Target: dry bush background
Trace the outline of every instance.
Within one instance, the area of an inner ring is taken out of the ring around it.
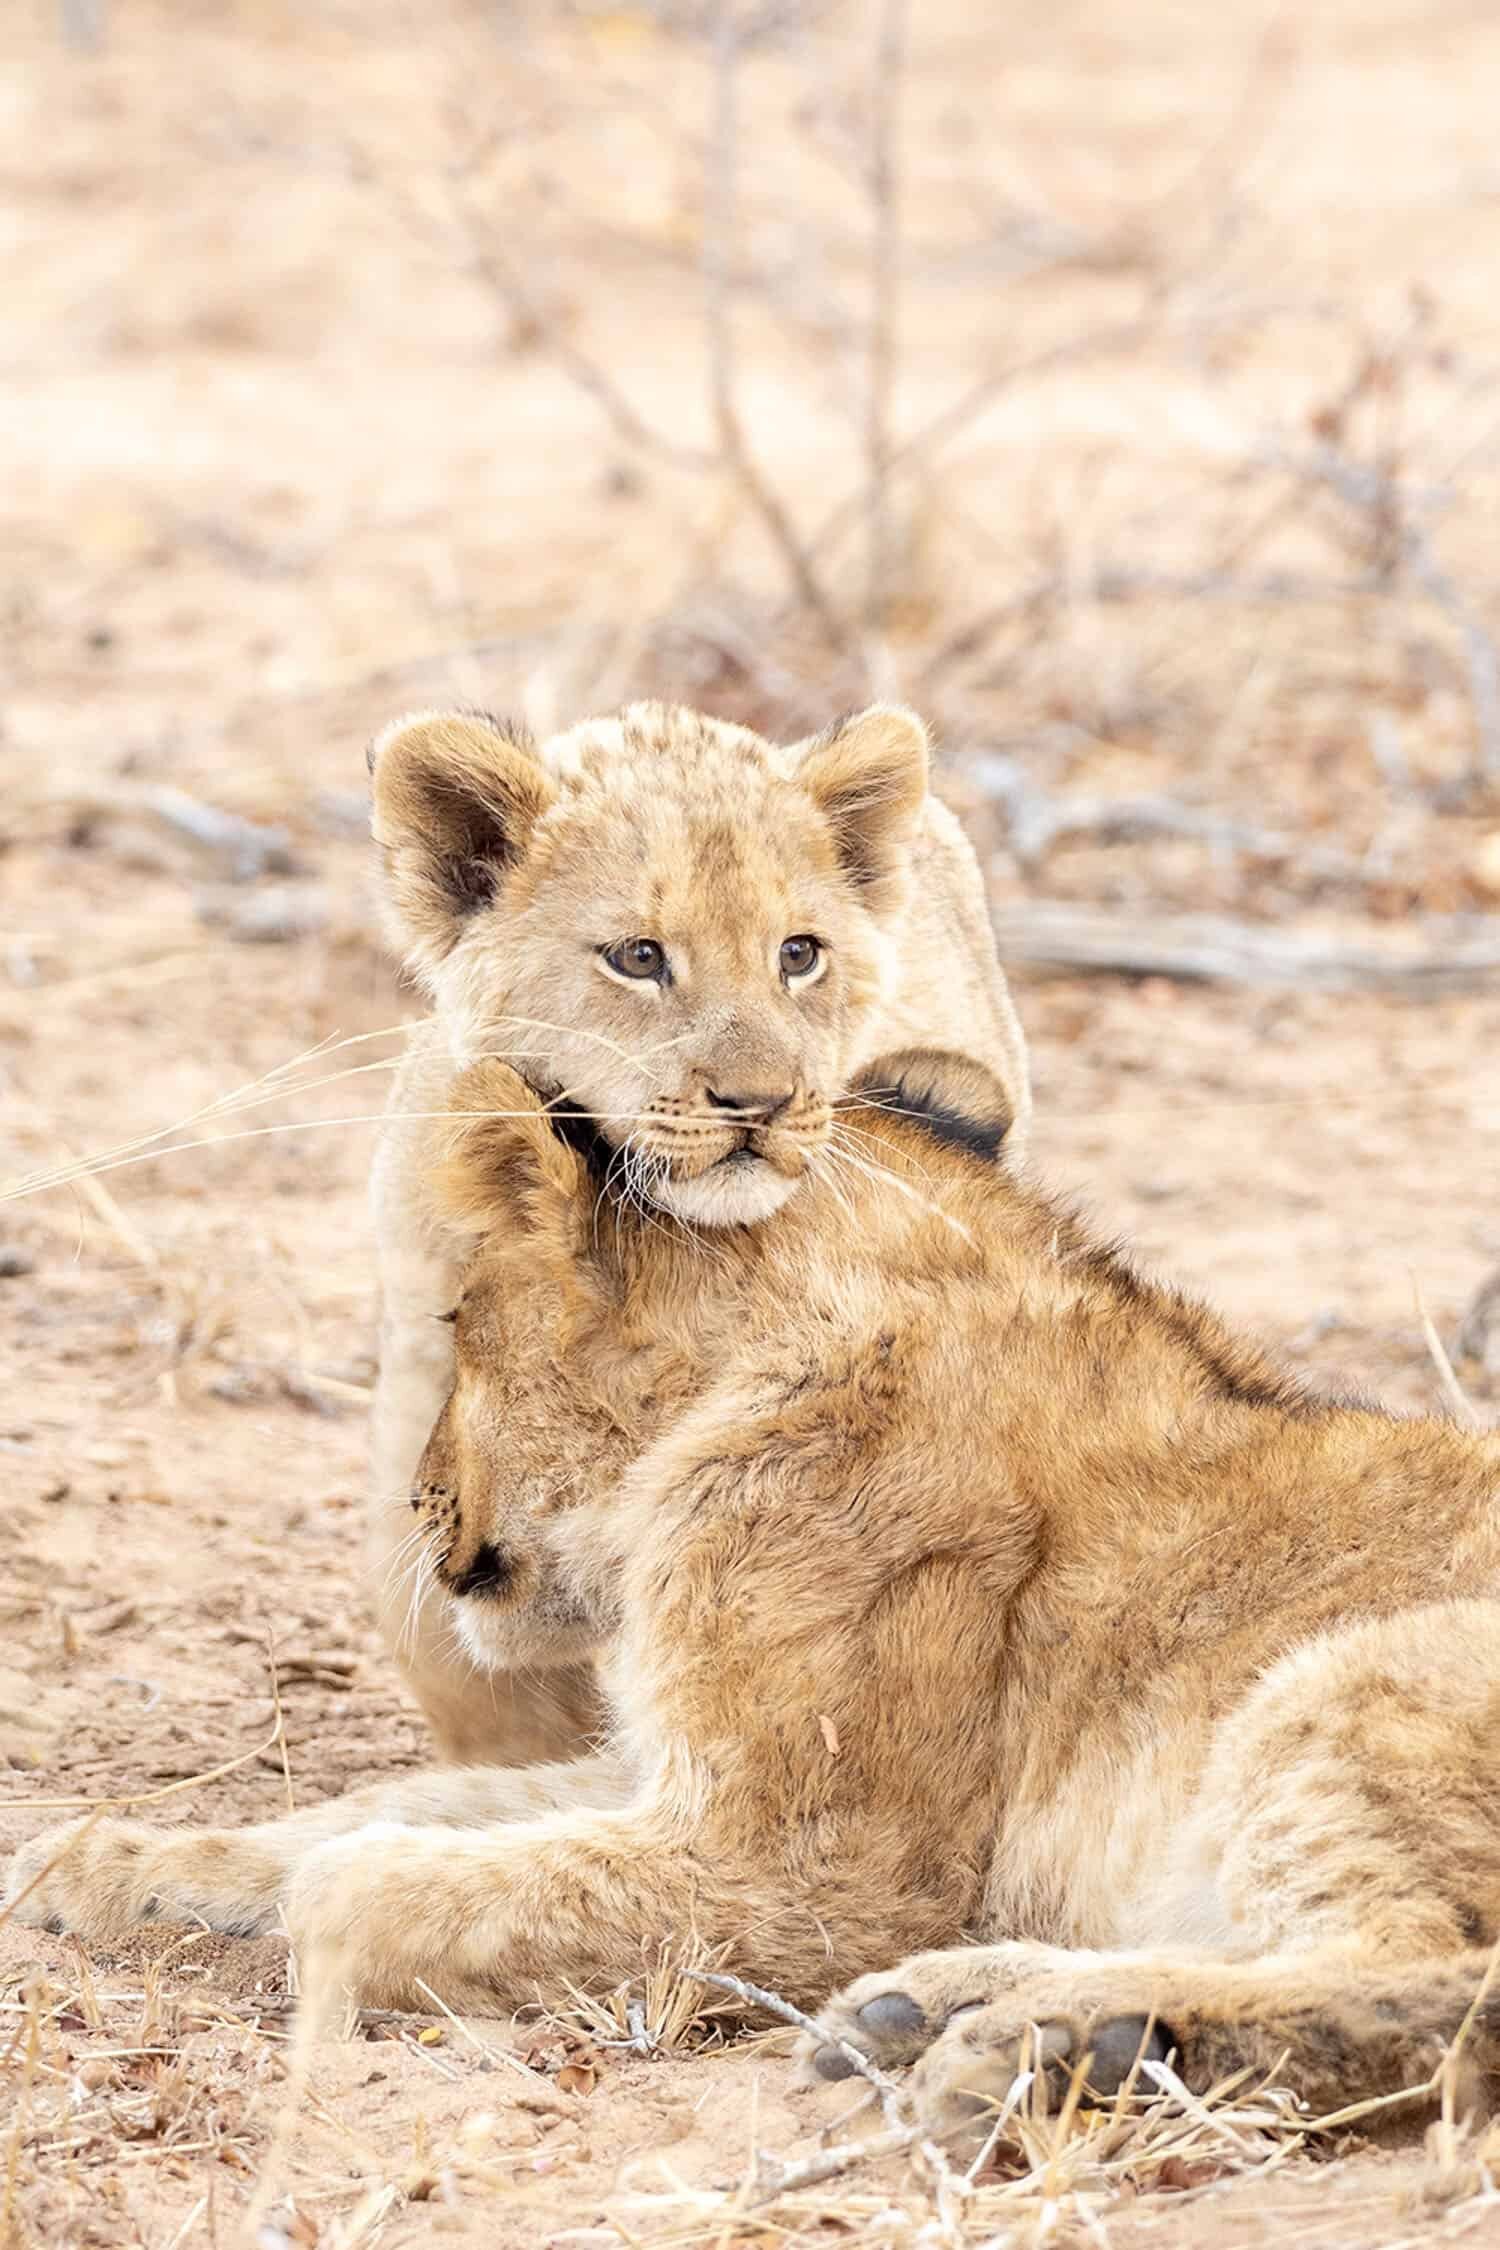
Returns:
[[[1489,1414],[1500,1368],[1482,1289],[1495,1264],[1500,845],[1497,522],[1500,21],[1469,0],[1328,0],[1313,11],[1064,0],[1045,10],[784,4],[626,7],[389,0],[16,0],[0,102],[8,279],[0,425],[0,1110],[6,1175],[48,1171],[195,1117],[158,1148],[213,1142],[0,1203],[3,1838],[30,1832],[39,1795],[149,1793],[243,1760],[159,1811],[244,1817],[417,1757],[418,1735],[368,1634],[355,1576],[371,1336],[366,1127],[410,1007],[377,943],[364,833],[362,741],[394,708],[451,697],[520,708],[538,725],[651,692],[798,732],[875,691],[921,704],[984,860],[1035,1057],[1044,1166],[1311,1373],[1422,1405],[1437,1395],[1412,1283],[1451,1342],[1466,1311],[1464,1382]],[[1459,2146],[1221,2183],[1286,2138],[1233,2120],[1175,2153],[1149,2131],[1109,2157],[1038,2138],[1008,2200],[956,2212],[896,2167],[759,2216],[713,2200],[761,2144],[797,2153],[822,2114],[762,2049],[674,2061],[602,2045],[599,2013],[539,2033],[534,2080],[454,2030],[381,2024],[318,2057],[298,2128],[267,2167],[285,2076],[284,1951],[158,1938],[106,1961],[6,1926],[0,1948],[0,2240],[173,2246],[236,2241],[254,2179],[275,2190],[268,2243],[613,2242],[673,2225],[684,2240],[904,2240],[898,2205],[960,2241],[1106,2228],[1109,2241],[1391,2243],[1494,2228],[1483,2155]],[[642,2210],[662,2160],[691,2188],[687,2202]]]

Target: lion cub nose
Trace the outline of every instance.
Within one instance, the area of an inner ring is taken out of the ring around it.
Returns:
[[[491,1542],[485,1542],[477,1550],[467,1568],[449,1580],[452,1594],[462,1597],[477,1595],[496,1594],[503,1590],[511,1575],[509,1562]]]
[[[725,1110],[732,1110],[746,1117],[754,1117],[757,1122],[767,1122],[785,1110],[792,1101],[795,1089],[790,1087],[777,1091],[733,1092],[707,1088],[706,1095],[710,1106]]]

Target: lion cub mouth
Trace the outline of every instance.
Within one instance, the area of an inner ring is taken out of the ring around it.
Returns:
[[[687,1172],[665,1164],[651,1185],[650,1198],[666,1211],[690,1223],[712,1226],[756,1224],[781,1207],[797,1189],[805,1172],[805,1157],[801,1149],[783,1148],[759,1145],[756,1133],[746,1132],[732,1148]]]

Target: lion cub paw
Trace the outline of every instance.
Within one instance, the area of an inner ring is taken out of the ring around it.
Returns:
[[[821,2044],[805,2039],[800,2053],[804,2072],[825,2080],[850,2077],[855,2067],[844,2049],[853,2046],[884,2070],[916,2062],[956,2016],[986,2004],[1025,1973],[1061,1966],[1078,1958],[1054,1948],[1025,1944],[934,1950],[913,1955],[893,1969],[860,1977],[831,1999],[818,2014],[826,2036]]]
[[[963,2012],[934,2041],[913,2072],[909,2091],[916,2118],[926,2132],[952,2146],[975,2148],[982,2143],[997,2118],[1021,2096],[1027,2072],[1045,2078],[1054,2109],[1082,2064],[1085,2068],[1084,2100],[1104,2103],[1138,2082],[1147,2094],[1156,2089],[1140,2072],[1146,2062],[1165,2062],[1176,2051],[1176,2036],[1145,2007],[1129,2007],[1121,1997],[1072,1992],[1055,1985]]]
[[[1134,1993],[1111,1994],[1112,1977],[1099,1974],[1100,1957],[1028,1943],[920,1953],[891,1971],[859,1978],[820,2011],[821,2041],[804,2040],[801,2057],[804,2076],[845,2079],[857,2068],[846,2050],[852,2046],[884,2070],[916,2064],[909,2087],[916,2116],[926,2130],[948,2137],[981,2137],[1023,2069],[1043,2070],[1054,2085],[1066,2085],[1081,2058],[1089,2056],[1087,2087],[1096,2097],[1111,2098],[1144,2060],[1165,2060],[1176,2044],[1171,2031],[1152,2020],[1149,2007],[1133,2005]]]
[[[72,1932],[97,1941],[117,1938],[136,1926],[157,1922],[200,1923],[234,1935],[255,1936],[275,1927],[274,1909],[264,1899],[249,1895],[244,1871],[233,1868],[223,1843],[210,1833],[164,1830],[131,1821],[83,1819],[47,1831],[17,1850],[7,1875],[5,1898],[16,1919],[57,1933]]]
[[[15,1919],[59,1934],[69,1930],[96,1937],[115,1934],[149,1917],[149,1895],[139,1880],[148,1830],[133,1822],[77,1820],[49,1829],[18,1849],[8,1871],[4,1898]]]

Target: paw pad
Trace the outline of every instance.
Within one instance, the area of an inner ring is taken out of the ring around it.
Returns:
[[[858,2010],[860,2024],[877,2037],[911,2035],[925,2028],[926,2019],[923,2009],[905,1992],[894,1990],[877,1995]]]
[[[1166,2026],[1153,2022],[1148,2035],[1146,2015],[1129,2015],[1103,2020],[1092,2029],[1086,2042],[1092,2058],[1087,2079],[1095,2095],[1113,2096],[1126,2083],[1139,2060],[1165,2061],[1177,2043]]]

